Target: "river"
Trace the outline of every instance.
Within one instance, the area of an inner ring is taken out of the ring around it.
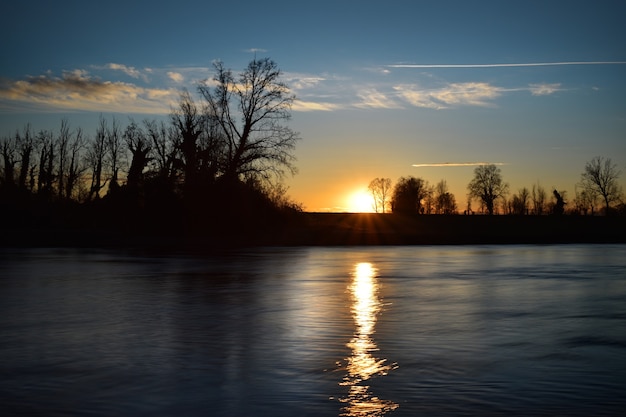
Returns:
[[[614,416],[626,413],[626,245],[508,245],[502,246],[438,246],[258,248],[215,255],[159,254],[128,250],[43,249],[1,249],[0,254],[0,398],[4,415],[87,416],[525,416]]]

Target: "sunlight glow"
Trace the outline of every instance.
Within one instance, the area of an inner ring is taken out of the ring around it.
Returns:
[[[386,364],[387,360],[374,357],[372,353],[379,350],[372,337],[375,332],[375,326],[378,314],[381,310],[382,303],[378,296],[379,287],[376,278],[377,271],[371,263],[358,263],[355,267],[355,271],[353,280],[349,287],[353,302],[351,309],[356,326],[355,334],[347,346],[351,348],[352,354],[347,360],[347,373],[341,385],[350,387],[348,397],[341,400],[347,404],[343,409],[343,416],[381,416],[397,408],[398,404],[391,401],[381,399],[371,393],[368,386],[362,383],[377,375],[383,376],[398,366],[394,364]]]
[[[369,213],[374,212],[374,203],[373,198],[371,194],[365,190],[360,190],[351,194],[348,198],[347,205],[348,203],[347,210],[348,212],[357,213]]]

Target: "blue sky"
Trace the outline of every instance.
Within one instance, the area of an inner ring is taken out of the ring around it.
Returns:
[[[63,1],[25,1],[2,5],[0,87],[0,134],[9,135],[29,121],[34,129],[58,129],[62,118],[93,132],[100,114],[126,122],[128,114],[138,119],[166,116],[182,87],[194,91],[198,81],[211,77],[211,63],[218,58],[237,72],[255,56],[270,57],[278,63],[286,81],[298,98],[290,125],[302,135],[297,151],[299,174],[287,180],[290,195],[308,210],[350,210],[351,195],[365,188],[373,177],[421,176],[433,183],[446,179],[461,208],[466,204],[466,185],[471,179],[473,166],[453,166],[461,163],[498,162],[513,193],[538,181],[545,187],[566,190],[571,199],[585,162],[598,155],[610,157],[626,172],[626,7],[624,1],[320,1],[305,3],[289,1],[115,1],[101,2]],[[451,163],[444,166],[412,166]]]

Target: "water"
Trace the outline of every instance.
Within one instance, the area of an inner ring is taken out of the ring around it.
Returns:
[[[605,416],[625,415],[626,403],[626,245],[559,245],[551,246],[476,246],[259,249],[212,257],[149,255],[129,252],[48,249],[0,250],[0,400],[3,415],[170,416],[526,416],[530,415]]]

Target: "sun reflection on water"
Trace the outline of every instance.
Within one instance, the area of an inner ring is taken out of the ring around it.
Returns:
[[[384,376],[391,370],[396,368],[396,364],[388,364],[386,359],[376,358],[372,353],[378,351],[377,345],[373,339],[377,317],[382,307],[382,303],[378,296],[379,287],[376,276],[377,271],[371,263],[358,263],[355,267],[353,279],[349,287],[352,297],[351,311],[356,325],[355,335],[347,345],[352,350],[351,355],[347,360],[347,373],[340,385],[349,387],[348,397],[340,400],[347,404],[342,410],[342,416],[380,416],[397,408],[398,404],[391,401],[378,398],[370,391],[370,387],[366,381],[375,376]]]

